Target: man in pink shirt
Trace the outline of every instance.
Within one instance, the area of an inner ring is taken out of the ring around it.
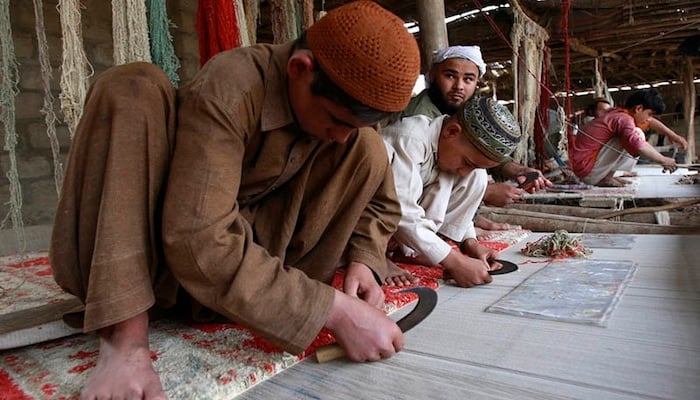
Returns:
[[[665,106],[659,92],[655,89],[647,89],[636,92],[628,98],[624,108],[614,108],[583,126],[576,137],[573,153],[570,162],[573,171],[584,183],[600,186],[623,186],[630,182],[613,176],[617,170],[630,171],[636,165],[639,155],[662,165],[664,171],[674,172],[677,168],[674,158],[665,157],[646,141],[644,134],[638,126],[650,120],[655,113],[659,114],[663,112]]]

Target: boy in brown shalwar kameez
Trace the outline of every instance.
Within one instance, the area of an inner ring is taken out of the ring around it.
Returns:
[[[382,140],[370,126],[406,108],[419,70],[419,52],[415,41],[398,18],[371,1],[358,1],[338,7],[315,24],[300,41],[279,45],[259,45],[220,53],[206,64],[192,82],[176,93],[163,73],[151,64],[137,63],[113,68],[100,76],[93,85],[71,150],[55,222],[50,254],[58,283],[85,302],[85,313],[67,320],[101,336],[98,363],[83,391],[83,398],[165,398],[161,383],[150,362],[148,344],[148,310],[173,307],[180,286],[200,305],[251,329],[289,352],[298,353],[305,349],[323,326],[332,330],[352,361],[368,361],[389,357],[403,347],[403,336],[396,324],[379,309],[384,297],[379,284],[386,276],[385,249],[400,217],[400,209]],[[343,292],[328,285],[339,262],[347,269]]]

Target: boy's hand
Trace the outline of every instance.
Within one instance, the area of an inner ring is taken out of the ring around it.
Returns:
[[[343,287],[344,293],[352,297],[360,298],[376,308],[380,308],[384,305],[385,296],[383,291],[374,277],[374,273],[367,265],[356,262],[351,262],[347,267]]]
[[[489,268],[489,264],[484,260],[469,257],[453,249],[441,263],[445,270],[446,274],[455,280],[457,285],[461,287],[470,287],[483,284],[490,283],[492,279],[488,272]]]
[[[485,262],[488,260],[494,260],[500,258],[500,252],[482,245],[474,238],[470,238],[463,241],[460,245],[460,251],[468,256],[482,260]]]
[[[370,361],[377,361],[391,356],[402,349],[404,344],[404,336],[397,324],[381,311],[371,306],[365,302],[357,298],[349,296],[342,292],[336,291],[332,307],[325,326],[333,332],[339,345],[345,350],[348,359],[359,362]]]
[[[520,200],[521,195],[525,193],[524,189],[517,188],[507,183],[493,183],[488,185],[483,198],[484,203],[491,206],[502,207]]]

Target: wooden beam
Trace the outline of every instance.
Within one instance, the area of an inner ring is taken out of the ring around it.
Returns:
[[[604,57],[611,58],[617,61],[621,61],[624,59],[620,56],[612,53],[600,51],[586,45],[578,38],[570,38],[569,42],[571,49],[580,53],[588,55],[594,58],[600,57]]]
[[[611,221],[590,218],[574,217],[506,208],[490,207],[485,206],[480,208],[479,214],[496,222],[518,225],[535,232],[550,232],[560,229],[573,233],[615,233],[638,234],[695,234],[700,233],[700,227],[692,226],[670,226],[642,223]]]
[[[445,22],[445,8],[443,1],[433,0],[417,0],[416,5],[418,13],[420,31],[421,73],[427,73],[430,68],[432,60],[432,52],[449,46],[447,32],[447,28]]]
[[[694,81],[695,69],[693,62],[690,56],[685,56],[683,85],[684,99],[684,119],[686,122],[686,127],[688,146],[685,161],[687,163],[691,163],[695,161],[696,156],[695,145],[695,126],[694,118],[696,106],[696,93]]]

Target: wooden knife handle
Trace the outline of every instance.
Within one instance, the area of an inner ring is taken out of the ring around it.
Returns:
[[[332,344],[326,345],[316,349],[315,356],[317,363],[323,363],[344,357],[346,354],[344,349],[339,345],[334,343]]]

